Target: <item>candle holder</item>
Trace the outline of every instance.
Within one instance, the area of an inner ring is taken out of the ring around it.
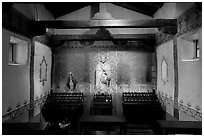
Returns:
[[[202,117],[200,111],[199,113],[200,109],[200,106],[196,105],[195,107],[196,111],[195,115],[196,115],[200,118],[197,120],[202,120]]]
[[[191,103],[189,101],[187,104],[187,112],[190,112],[191,114],[190,108],[191,110],[190,106],[191,108]]]
[[[183,100],[182,99],[178,102],[180,102],[179,105],[180,103],[180,107],[183,111],[184,109],[183,104]]]

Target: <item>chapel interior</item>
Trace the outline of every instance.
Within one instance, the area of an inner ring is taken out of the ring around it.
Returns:
[[[186,134],[195,135],[202,135],[202,2],[34,2],[30,3],[26,2],[2,2],[2,135],[9,135],[170,135]]]

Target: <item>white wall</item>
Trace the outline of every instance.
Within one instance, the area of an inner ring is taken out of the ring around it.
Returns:
[[[178,64],[179,72],[179,100],[183,100],[185,105],[188,103],[190,103],[195,110],[196,105],[200,106],[201,110],[202,110],[202,68],[202,58],[201,56],[199,60],[183,60],[185,54],[183,51],[185,48],[185,52],[191,52],[192,54],[192,50],[188,48],[185,47],[188,46],[193,46],[191,45],[187,45],[184,39],[179,38],[177,39],[178,43],[178,54],[179,60]],[[199,40],[198,44],[200,48],[201,46],[202,48],[202,29],[200,28],[198,32]],[[191,44],[193,43],[189,43],[187,44]],[[202,51],[201,49],[200,52]]]
[[[20,103],[22,107],[24,100],[27,100],[28,104],[29,103],[30,99],[30,72],[30,62],[28,58],[26,65],[8,65],[9,57],[9,39],[11,35],[20,39],[27,40],[29,44],[28,47],[29,55],[30,53],[30,43],[29,39],[25,38],[21,36],[8,31],[4,29],[2,29],[2,75],[2,115],[6,114],[8,108],[10,105],[13,109],[12,110],[16,109],[16,104],[19,103]]]
[[[176,10],[176,3],[164,3],[163,7],[162,7],[159,9],[158,10],[153,16],[155,19],[174,19],[175,18]]]
[[[194,4],[193,2],[185,2],[179,3],[180,2],[176,3],[176,11],[175,18],[177,18],[195,5]]]
[[[87,6],[87,7],[82,8],[78,10],[67,14],[60,17],[56,18],[56,20],[90,20],[91,18],[91,6]]]
[[[158,19],[162,18],[165,19],[176,19],[185,12],[194,6],[194,3],[192,2],[180,2],[182,3],[176,2],[178,3],[164,3],[163,7],[162,7],[159,9],[158,10],[153,16],[153,18]]]
[[[157,46],[157,52],[156,50],[157,58],[157,89],[158,91],[168,95],[169,98],[171,95],[173,99],[174,95],[174,67],[173,50],[173,40],[167,42]],[[161,78],[161,68],[162,60],[165,59],[167,64],[167,70],[168,72],[167,77],[168,77],[166,82],[163,82]],[[167,108],[167,112],[173,115],[173,109],[171,108]]]
[[[42,43],[35,42],[35,47],[34,64],[34,100],[41,97],[42,96],[44,96],[45,92],[50,92],[51,84],[51,65],[52,56],[51,49],[45,45],[41,44]],[[43,58],[44,55],[46,61],[48,70],[47,71],[47,81],[45,81],[44,86],[42,82],[40,82],[40,64]],[[40,108],[38,107],[36,108],[35,109],[35,113],[34,115],[38,114],[40,112]]]
[[[111,3],[109,3],[105,5],[107,5],[107,6],[106,10],[111,14],[114,19],[131,19],[135,20],[146,19],[151,19],[152,17],[136,12],[132,10],[129,10],[129,9],[118,6]]]
[[[151,19],[152,17],[136,12],[119,6],[110,3],[106,3],[106,11],[110,13],[114,19],[127,19],[134,20],[147,19]],[[57,18],[57,20],[91,20],[91,8],[92,7],[88,6],[78,10],[62,16]],[[153,28],[114,28],[110,28],[107,30],[109,30],[111,34],[144,34],[155,33],[155,29]],[[95,34],[98,29],[59,29],[55,29],[55,34],[63,34],[61,35],[70,34],[68,35],[75,34]]]

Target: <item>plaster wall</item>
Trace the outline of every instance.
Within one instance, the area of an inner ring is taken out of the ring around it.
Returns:
[[[25,65],[9,65],[9,46],[10,36],[13,36],[18,38],[24,40],[28,41],[28,57],[30,54],[30,40],[17,34],[10,32],[4,29],[2,29],[2,51],[3,49],[2,56],[2,103],[2,115],[6,114],[7,112],[8,107],[11,107],[13,111],[14,110],[16,109],[16,105],[20,102],[20,106],[24,105],[24,101],[30,102],[30,78],[29,80],[30,75],[29,70],[30,72],[30,62],[29,57]],[[28,117],[23,120],[23,121],[27,121],[28,119]]]
[[[110,13],[114,19],[125,19],[134,20],[147,19],[151,19],[152,17],[124,8],[110,3],[106,3],[106,11]],[[91,20],[91,6],[87,6],[71,13],[65,15],[57,18],[57,20]],[[153,28],[141,28],[143,29],[137,28],[111,28],[107,29],[109,30],[111,34],[144,34],[155,33],[155,29]],[[64,35],[69,34],[67,35],[76,34],[95,34],[94,32],[98,31],[96,30],[98,29],[68,29],[70,30],[64,29],[55,29],[55,34],[60,34]]]
[[[177,39],[178,43],[178,47],[179,67],[179,100],[183,100],[183,101],[185,105],[190,104],[192,108],[196,109],[196,106],[199,106],[202,111],[202,74],[202,56],[197,60],[193,60],[193,58],[191,55],[191,59],[187,58],[186,60],[186,53],[190,53],[187,55],[194,53],[194,50],[191,49],[193,47],[192,42],[186,42],[186,40],[181,38],[179,38]],[[199,39],[198,43],[199,47],[202,47],[202,40],[201,27],[198,31],[198,39]],[[202,54],[202,50],[200,50],[201,55]],[[191,48],[187,48],[187,47],[191,47]]]
[[[174,67],[173,50],[173,42],[172,40],[170,41],[157,46],[157,52],[156,50],[157,56],[157,91],[163,94],[173,98],[174,96]],[[161,71],[162,61],[165,60],[167,64],[167,81],[163,81],[161,75],[162,69]],[[171,114],[173,114],[173,109],[168,109],[168,107],[166,111]]]
[[[68,42],[61,47],[65,47],[65,48],[59,49],[54,51],[54,63],[55,61],[54,68],[54,73],[55,81],[53,85],[54,90],[58,92],[66,92],[66,86],[65,86],[68,74],[72,72],[78,83],[78,91],[85,92],[96,92],[94,88],[95,84],[95,74],[96,66],[100,60],[100,55],[105,54],[109,60],[107,61],[111,66],[111,92],[118,93],[125,91],[136,91],[134,92],[146,91],[150,89],[151,79],[152,54],[151,52],[144,51],[140,49],[132,48],[127,49],[123,48],[116,47],[110,48],[115,45],[109,41],[98,41],[94,42],[93,47],[73,48],[66,48],[69,46],[82,47],[79,42]]]
[[[34,100],[36,100],[48,93],[50,92],[51,84],[51,62],[52,58],[51,49],[45,45],[42,44],[38,42],[35,42],[35,47],[34,64]],[[43,75],[45,75],[42,73],[46,73],[47,77],[46,78],[46,82],[45,80],[44,85],[42,81],[40,81],[40,74]],[[40,110],[40,107],[36,107],[34,112],[34,116],[35,115],[39,114]],[[47,68],[47,72],[44,67],[41,67],[40,69],[40,64],[44,63],[43,64],[42,66],[46,65],[45,64],[45,62],[42,62],[44,57],[45,61],[46,61]]]

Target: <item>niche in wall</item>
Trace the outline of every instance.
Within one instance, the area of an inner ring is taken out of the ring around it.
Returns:
[[[12,65],[25,65],[27,64],[28,56],[28,41],[24,40],[11,36],[10,35],[9,46],[9,63],[7,64]]]
[[[40,64],[40,83],[41,81],[43,86],[44,86],[44,82],[47,81],[47,69],[48,71],[47,63],[44,55],[43,58]]]
[[[161,79],[164,83],[164,85],[167,80],[168,82],[168,65],[165,58],[163,57],[161,65]]]

